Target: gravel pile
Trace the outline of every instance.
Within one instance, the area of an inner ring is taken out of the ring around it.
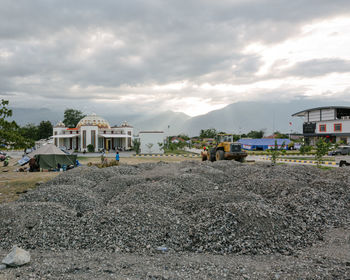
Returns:
[[[132,166],[118,166],[102,169],[91,167],[80,167],[60,175],[53,180],[22,196],[20,200],[13,203],[0,205],[0,247],[4,249],[11,248],[14,243],[25,249],[73,250],[77,249],[102,250],[113,252],[130,252],[152,254],[164,249],[175,252],[190,252],[201,253],[262,255],[278,253],[290,255],[323,239],[323,232],[329,228],[349,227],[350,219],[350,173],[347,169],[323,170],[310,166],[297,166],[279,165],[271,167],[267,164],[246,165],[231,161],[216,162],[148,163]]]

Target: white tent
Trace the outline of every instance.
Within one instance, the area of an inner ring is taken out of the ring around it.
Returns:
[[[53,144],[47,144],[43,146],[36,150],[35,150],[27,155],[28,157],[32,158],[36,155],[43,154],[53,154],[57,155],[64,154],[62,155],[66,154]]]

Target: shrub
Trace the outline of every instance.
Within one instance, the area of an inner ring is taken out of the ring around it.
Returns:
[[[326,155],[329,150],[331,146],[331,144],[330,142],[326,142],[323,138],[321,138],[317,141],[316,146],[316,151],[315,158],[317,162],[317,166],[320,166],[320,164],[324,155]]]
[[[90,145],[87,145],[88,152],[94,152],[95,149],[93,145],[92,144],[88,144]]]
[[[275,164],[277,159],[280,154],[284,154],[286,151],[284,149],[285,145],[284,141],[279,149],[279,146],[278,148],[277,140],[275,140],[275,144],[273,148],[266,151],[268,151],[268,152],[271,156],[271,160],[272,164]]]
[[[312,148],[311,146],[303,145],[301,146],[299,152],[300,150],[300,154],[305,154],[311,152]]]

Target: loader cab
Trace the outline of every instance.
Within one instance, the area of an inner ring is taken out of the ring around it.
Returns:
[[[233,141],[233,135],[231,134],[232,135],[228,134],[218,134],[216,138],[216,140],[218,144],[224,142],[228,142],[232,143]]]

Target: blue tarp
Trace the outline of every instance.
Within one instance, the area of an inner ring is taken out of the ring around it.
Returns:
[[[264,150],[271,149],[275,147],[275,141],[277,141],[277,144],[280,149],[283,144],[284,144],[284,149],[288,149],[288,145],[291,141],[288,139],[241,139],[237,142],[239,142],[242,144],[242,148],[245,150]]]
[[[22,166],[29,162],[30,158],[31,157],[25,156],[23,158],[18,161],[18,163],[21,167]]]

